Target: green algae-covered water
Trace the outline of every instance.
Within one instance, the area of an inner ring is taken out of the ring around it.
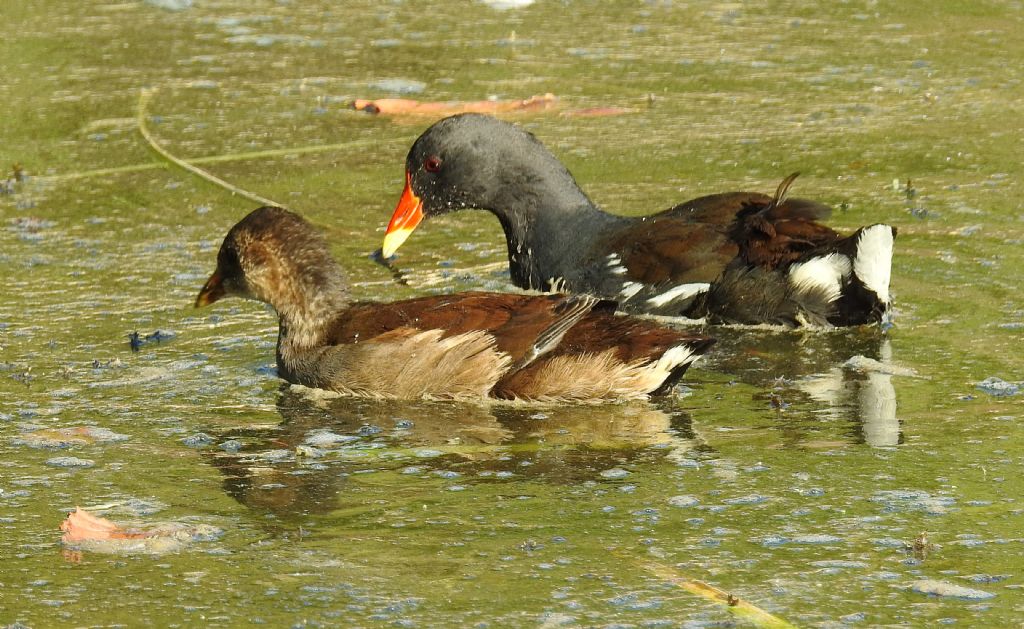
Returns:
[[[0,625],[53,626],[720,626],[749,622],[737,610],[678,586],[699,579],[796,626],[1017,626],[1024,618],[1024,411],[1021,407],[1024,238],[1022,178],[1024,7],[1019,2],[925,2],[755,3],[539,1],[507,10],[479,2],[311,2],[150,0],[107,4],[46,1],[4,4],[0,129]],[[170,164],[146,145],[137,118],[142,90],[150,96],[140,119],[164,148],[237,186],[297,209],[325,229],[360,298],[383,300],[464,288],[509,290],[499,225],[490,215],[468,212],[427,223],[405,244],[396,263],[408,284],[369,260],[402,187],[404,151],[433,118],[372,116],[347,107],[352,98],[408,97],[428,101],[515,100],[552,92],[558,108],[506,116],[531,130],[566,162],[586,191],[608,211],[641,215],[701,194],[740,188],[771,192],[787,173],[801,171],[793,192],[837,207],[831,223],[846,230],[879,220],[898,226],[892,327],[815,333],[712,328],[722,341],[672,398],[650,404],[554,407],[337,400],[282,386],[273,369],[274,316],[259,304],[229,300],[199,312],[190,307],[226,230],[255,204]],[[128,526],[173,523],[198,533],[159,553],[62,549],[58,525],[78,505]],[[586,117],[571,112],[596,107],[626,108],[620,116]]]

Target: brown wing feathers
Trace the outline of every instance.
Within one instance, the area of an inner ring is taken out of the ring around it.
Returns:
[[[671,348],[693,341],[695,353],[702,353],[706,347],[699,344],[700,337],[683,334],[650,321],[615,315],[611,303],[588,296],[542,296],[483,293],[469,293],[464,295],[427,297],[389,304],[354,304],[338,327],[333,343],[349,343],[390,338],[389,329],[439,330],[441,339],[481,330],[493,337],[497,349],[509,355],[513,362],[505,376],[495,384],[495,393],[502,397],[556,397],[564,385],[549,383],[551,360],[580,362],[575,370],[569,371],[574,377],[599,381],[609,374],[601,373],[607,366],[644,365],[655,362]],[[566,391],[578,392],[577,384],[565,383]],[[594,395],[610,394],[598,385]],[[638,390],[630,392],[634,397],[643,393]]]
[[[836,241],[841,237],[833,230],[817,222],[831,214],[828,207],[811,201],[799,199],[787,200],[788,192],[798,173],[793,173],[781,182],[774,197],[765,205],[749,205],[739,212],[729,230],[729,237],[739,248],[739,256],[747,265],[764,267],[770,270],[796,261],[807,251]]]
[[[619,233],[604,246],[609,250],[621,252],[627,278],[632,281],[655,285],[666,283],[711,282],[716,280],[726,265],[738,255],[748,264],[772,269],[794,261],[807,250],[835,241],[840,237],[835,231],[817,222],[831,214],[828,207],[812,201],[788,198],[789,190],[799,173],[793,173],[782,181],[773,197],[755,193],[726,193],[700,197],[652,217]]]
[[[218,255],[218,266],[195,299],[199,307],[231,294],[267,302],[277,311],[280,324],[277,351],[279,374],[291,382],[359,395],[394,397],[480,397],[490,395],[557,400],[600,400],[645,397],[680,375],[711,342],[701,338],[691,347],[687,336],[650,322],[613,316],[614,303],[586,295],[538,295],[475,293],[425,297],[392,303],[350,303],[341,267],[331,258],[325,242],[308,222],[285,209],[265,207],[251,213],[230,230]],[[511,386],[496,387],[502,381]]]

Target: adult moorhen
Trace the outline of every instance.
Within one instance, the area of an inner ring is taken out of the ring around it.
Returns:
[[[195,300],[198,308],[233,294],[270,304],[279,314],[277,357],[279,375],[289,382],[363,396],[409,398],[514,398],[545,401],[594,401],[642,398],[667,391],[715,340],[674,330],[647,320],[614,315],[614,303],[586,295],[529,295],[473,292],[419,298],[390,303],[351,302],[341,266],[333,259],[321,234],[303,218],[282,208],[264,207],[250,213],[229,231],[218,253],[217,267]]]
[[[890,306],[889,282],[895,228],[880,224],[863,227],[845,237],[818,222],[830,209],[813,201],[786,198],[796,174],[786,178],[773,196],[750,192],[730,192],[697,198],[657,214],[640,217],[615,216],[600,210],[578,186],[570,173],[531,133],[487,115],[463,114],[441,119],[414,142],[406,160],[406,186],[388,227],[381,253],[385,259],[392,255],[424,217],[467,208],[487,209],[497,216],[505,232],[512,280],[519,288],[592,294],[618,301],[622,310],[734,323],[830,326],[854,325],[881,321]]]

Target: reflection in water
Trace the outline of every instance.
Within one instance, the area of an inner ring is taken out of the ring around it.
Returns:
[[[205,453],[223,475],[225,492],[251,508],[270,512],[282,517],[335,510],[348,492],[359,491],[359,483],[348,483],[353,475],[371,472],[397,472],[456,484],[496,482],[515,478],[569,485],[601,478],[610,468],[705,455],[709,446],[695,434],[689,414],[675,410],[667,412],[649,404],[546,406],[507,403],[475,404],[417,402],[325,396],[324,392],[284,385],[277,403],[282,422],[271,426],[239,427],[219,434],[220,447]],[[767,391],[762,402],[781,409],[775,422],[787,445],[866,443],[872,446],[893,446],[901,442],[893,375],[901,372],[893,366],[889,339],[865,330],[825,334],[795,334],[748,330],[726,335],[712,368]],[[706,423],[713,426],[715,409],[711,407]]]
[[[488,405],[355,399],[344,397],[328,398],[315,390],[284,386],[277,404],[283,422],[273,426],[239,427],[218,435],[219,448],[205,451],[211,463],[223,473],[225,492],[250,508],[269,511],[281,517],[334,510],[352,475],[374,471],[397,470],[409,474],[459,478],[461,482],[499,482],[506,478],[571,484],[597,478],[608,469],[661,457],[679,457],[698,446],[688,414],[678,411],[667,413],[647,404],[548,406],[502,403]]]
[[[808,404],[793,405],[802,399],[826,406],[811,410],[811,417],[818,426],[808,426],[797,439],[797,443],[808,440],[810,432],[819,433],[821,421],[840,422],[848,427],[846,440],[853,443],[865,443],[877,447],[898,445],[901,440],[893,375],[906,371],[893,365],[891,341],[876,328],[856,328],[817,334],[792,332],[736,330],[723,329],[718,354],[722,358],[714,364],[715,369],[735,374],[740,381],[771,390],[764,398],[774,406],[789,408],[783,420],[791,423]]]
[[[797,383],[798,387],[816,400],[828,404],[824,412],[830,419],[847,419],[859,422],[863,442],[875,447],[899,445],[900,441],[900,428],[896,413],[897,408],[895,387],[892,382],[892,373],[884,368],[891,363],[891,344],[887,338],[880,342],[878,363],[874,364],[852,358],[834,367],[827,372],[810,376]]]

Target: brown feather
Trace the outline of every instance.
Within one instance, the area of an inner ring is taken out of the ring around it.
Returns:
[[[490,395],[528,399],[577,399],[596,400],[645,397],[674,382],[697,356],[704,353],[713,341],[665,328],[652,322],[615,316],[609,302],[585,296],[468,293],[426,297],[391,303],[349,303],[342,271],[313,227],[293,213],[277,208],[260,208],[231,229],[218,255],[218,267],[196,301],[201,305],[217,300],[223,294],[234,294],[270,303],[279,314],[280,328],[277,351],[279,374],[289,382],[369,397],[476,399]],[[217,283],[220,293],[210,290]]]

